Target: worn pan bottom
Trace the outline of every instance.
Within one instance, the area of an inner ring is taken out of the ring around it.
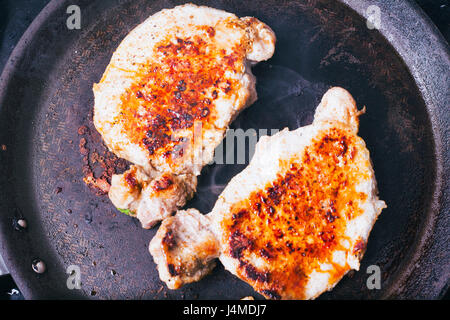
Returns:
[[[1,79],[0,144],[6,145],[7,151],[0,151],[0,198],[2,253],[11,272],[26,298],[175,299],[237,299],[250,295],[261,298],[253,289],[218,266],[206,279],[172,292],[162,285],[147,247],[156,230],[142,230],[136,220],[116,212],[106,195],[97,195],[83,183],[83,161],[88,160],[97,176],[103,168],[93,165],[92,153],[109,156],[92,124],[93,94],[91,88],[100,78],[114,50],[129,31],[153,13],[182,3],[178,1],[113,1],[84,1],[80,2],[82,21],[81,30],[68,30],[66,25],[68,1],[51,2],[31,26],[16,49]],[[361,119],[360,132],[371,152],[381,197],[388,205],[373,229],[360,270],[345,277],[336,288],[319,298],[328,299],[437,298],[448,285],[448,219],[441,214],[448,203],[445,175],[448,170],[446,147],[440,135],[448,120],[442,109],[442,96],[434,94],[433,79],[425,78],[417,85],[417,70],[411,75],[408,57],[398,55],[395,29],[389,38],[393,45],[376,29],[369,29],[364,18],[340,2],[320,1],[217,1],[203,3],[244,16],[255,16],[272,27],[278,38],[276,53],[271,60],[256,67],[258,101],[242,113],[232,125],[231,129],[293,129],[310,123],[319,100],[329,86],[342,86],[352,93],[360,107],[366,106],[367,112]],[[205,168],[199,182],[197,196],[186,205],[208,213],[228,181],[245,167],[247,163],[240,165],[215,164]],[[369,290],[366,284],[369,265],[379,265],[382,276],[381,290]],[[67,289],[67,268],[72,265],[80,267],[82,286],[80,290]],[[20,232],[13,229],[12,220],[20,216],[27,218],[29,228]],[[48,270],[42,274],[33,273],[31,262],[37,258],[44,260]],[[369,1],[345,1],[359,12],[364,12]],[[397,14],[413,14],[423,19],[415,8],[405,4]],[[86,138],[87,154],[80,154],[79,141]],[[383,1],[370,1],[384,10]],[[84,125],[90,130],[78,132]]]

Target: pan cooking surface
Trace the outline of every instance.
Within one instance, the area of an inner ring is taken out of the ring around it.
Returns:
[[[116,211],[106,195],[96,195],[83,181],[83,156],[80,152],[80,139],[85,138],[90,158],[94,150],[103,155],[106,151],[92,123],[93,96],[92,83],[98,82],[116,47],[131,30],[154,12],[183,3],[178,1],[110,1],[80,1],[82,25],[80,30],[68,30],[65,25],[67,4],[63,2],[50,11],[14,71],[0,114],[0,142],[4,142],[8,149],[0,154],[7,177],[0,181],[4,199],[1,205],[3,224],[9,228],[14,217],[25,216],[29,226],[26,231],[8,233],[9,243],[16,243],[14,261],[19,286],[27,298],[174,299],[238,299],[250,295],[261,298],[251,287],[231,275],[220,266],[200,282],[188,285],[177,291],[169,291],[159,279],[156,268],[148,251],[148,244],[158,228],[143,230],[137,221]],[[360,134],[370,150],[381,198],[389,205],[382,213],[371,234],[360,271],[349,274],[330,292],[323,294],[319,299],[366,299],[402,296],[400,279],[418,246],[429,216],[436,175],[435,145],[427,108],[408,70],[386,39],[375,30],[368,29],[364,19],[344,5],[327,1],[266,1],[217,1],[203,3],[242,16],[254,16],[271,26],[278,38],[275,55],[272,59],[255,67],[259,100],[240,115],[232,125],[231,129],[294,129],[311,123],[315,109],[325,91],[331,86],[342,86],[351,92],[360,108],[366,106],[367,113],[361,117]],[[200,177],[197,195],[187,204],[205,213],[209,212],[228,181],[248,164],[248,157],[245,164],[215,164],[205,167]],[[366,285],[367,269],[372,264],[381,268],[382,286],[380,290],[369,290]],[[80,266],[82,289],[68,290],[66,269],[71,265]],[[37,257],[46,262],[47,271],[39,275],[32,271],[31,262]],[[78,129],[85,125],[89,130],[80,133]]]

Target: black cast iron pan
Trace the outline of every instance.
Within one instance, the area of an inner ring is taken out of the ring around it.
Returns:
[[[416,5],[407,1],[355,0],[331,1],[320,0],[250,1],[193,1],[226,10],[241,16],[255,16],[270,25],[278,36],[275,57],[253,69],[258,81],[259,100],[240,115],[230,128],[255,129],[293,129],[310,123],[317,103],[328,87],[336,85],[347,88],[354,96],[359,106],[366,106],[367,112],[361,119],[360,133],[371,152],[381,197],[388,205],[374,227],[360,271],[346,276],[333,291],[323,294],[322,299],[439,298],[448,287],[449,271],[449,152],[448,144],[450,67],[448,46],[436,29]],[[100,78],[114,50],[128,32],[150,15],[164,8],[179,5],[182,1],[142,0],[74,1],[51,1],[32,24],[15,49],[2,75],[0,85],[0,146],[0,199],[1,252],[10,271],[26,298],[175,299],[237,299],[250,295],[260,298],[252,289],[219,266],[205,279],[176,291],[167,290],[160,281],[147,247],[156,230],[142,230],[136,220],[116,212],[106,196],[96,195],[83,181],[83,161],[90,161],[94,150],[103,155],[106,151],[92,124],[93,95],[91,88]],[[215,164],[204,168],[197,195],[188,205],[208,213],[222,189],[245,165]],[[77,4],[81,10],[81,29],[69,30],[66,25],[68,5]],[[378,264],[382,273],[381,289],[368,290],[366,268]],[[81,290],[67,288],[67,267],[77,265],[81,271]],[[373,13],[371,5],[378,6],[380,14],[379,30],[367,28],[366,17]],[[42,259],[48,268],[40,275],[30,268],[34,259]],[[22,217],[28,221],[28,227],[20,232],[14,228],[14,221]],[[79,141],[84,138],[86,149],[80,154]],[[99,169],[93,166],[94,175],[100,175]],[[78,130],[85,125],[89,130]]]

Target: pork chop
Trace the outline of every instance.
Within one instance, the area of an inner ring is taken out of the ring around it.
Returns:
[[[207,274],[213,267],[214,259],[218,257],[227,270],[248,283],[258,292],[268,299],[312,299],[329,290],[351,269],[358,270],[370,232],[378,216],[386,205],[377,195],[376,181],[369,154],[364,142],[357,134],[360,114],[352,97],[345,89],[334,87],[326,93],[316,111],[313,124],[290,131],[286,129],[271,137],[262,137],[256,146],[255,154],[247,168],[232,179],[219,197],[211,213],[204,215],[194,209],[179,212],[169,220],[165,220],[150,244],[150,252],[158,266],[160,277],[172,289],[179,287],[183,284],[198,280],[198,275]],[[201,221],[201,227],[195,226],[195,220]],[[171,245],[165,245],[169,235]],[[178,227],[188,224],[193,228]]]
[[[213,159],[214,150],[220,143],[230,122],[244,109],[256,100],[255,80],[250,67],[257,62],[269,59],[274,54],[275,35],[267,25],[252,17],[239,18],[233,14],[209,7],[187,4],[170,9],[165,9],[151,16],[127,35],[114,53],[99,83],[93,87],[95,97],[94,124],[108,148],[118,156],[136,164],[122,175],[113,177],[109,196],[116,207],[140,220],[144,228],[148,228],[183,205],[195,193],[197,178],[203,166]]]

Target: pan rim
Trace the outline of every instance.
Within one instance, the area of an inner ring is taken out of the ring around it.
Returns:
[[[386,24],[379,31],[388,41],[404,62],[416,84],[418,89],[424,100],[430,120],[435,145],[436,167],[436,180],[430,210],[434,212],[428,216],[427,226],[422,229],[424,233],[420,237],[420,242],[414,256],[404,270],[410,270],[405,273],[400,273],[405,282],[410,279],[415,270],[411,266],[420,261],[433,261],[433,250],[421,250],[431,245],[438,234],[434,232],[438,223],[448,226],[449,218],[445,211],[449,203],[450,158],[445,126],[450,123],[450,115],[445,112],[445,100],[436,92],[437,88],[433,86],[436,82],[430,83],[422,77],[424,71],[430,68],[438,68],[437,64],[450,71],[450,56],[448,44],[434,25],[420,8],[410,1],[397,4],[404,14],[414,14],[421,23],[415,26],[420,29],[419,34],[426,35],[426,39],[422,39],[423,43],[427,41],[436,56],[431,56],[427,63],[419,66],[415,69],[411,68],[416,57],[411,54],[410,48],[412,44],[410,39],[404,38],[404,43],[392,41],[392,34],[395,30],[399,35],[407,29],[407,23],[398,25],[389,19],[385,20]],[[8,85],[11,78],[14,74],[14,70],[25,54],[29,43],[51,15],[65,5],[67,1],[51,0],[33,21],[20,39],[10,56],[0,76],[0,101],[3,102],[8,92]],[[33,297],[32,290],[23,280],[23,273],[21,269],[14,268],[14,250],[7,244],[5,235],[0,233],[1,246],[0,251],[11,274],[26,297]],[[379,0],[338,0],[365,18],[366,8],[370,5],[376,5],[385,8],[386,4]],[[443,288],[436,288],[431,296],[440,298],[449,287],[448,277],[449,279],[448,269],[444,264],[442,271],[443,275],[447,277],[447,282]],[[399,288],[399,291],[386,293],[386,297],[400,295],[405,288]],[[444,259],[448,266],[449,259],[447,250]],[[445,80],[448,88],[450,84],[448,76]],[[436,61],[437,57],[441,57],[442,61]],[[2,103],[0,103],[0,112],[2,112]],[[449,230],[440,230],[441,233]]]
[[[431,123],[436,161],[436,178],[430,207],[428,213],[427,226],[423,227],[412,258],[401,269],[405,272],[400,272],[397,280],[401,283],[408,283],[415,272],[418,263],[429,263],[434,260],[432,256],[430,246],[433,246],[435,238],[439,238],[437,231],[438,219],[442,220],[441,224],[449,226],[449,218],[444,212],[449,205],[449,195],[450,157],[445,127],[450,123],[450,115],[445,112],[446,103],[445,98],[441,101],[435,91],[438,87],[437,83],[427,83],[423,77],[431,68],[437,72],[439,67],[447,69],[447,75],[450,70],[450,52],[449,45],[437,28],[419,6],[412,1],[395,3],[398,7],[396,11],[397,17],[393,19],[384,19],[380,26],[379,31],[391,45],[403,61],[411,74],[424,101]],[[382,11],[393,10],[388,6],[393,6],[390,1],[367,1],[342,0],[342,2],[363,17],[367,17],[367,8],[371,5],[377,5]],[[410,24],[406,23],[397,24],[404,19],[410,18],[417,14],[420,24],[414,25],[415,28],[422,28],[414,31],[421,36],[420,48],[416,53],[413,40],[408,37],[396,38],[396,34],[410,34]],[[434,296],[440,298],[445,294],[449,287],[450,281],[450,269],[446,266],[450,263],[449,250],[446,250],[441,262],[441,275],[447,278],[446,283],[443,287],[436,290]],[[430,55],[433,59],[423,61],[418,59],[418,55],[424,53],[421,49],[425,49],[428,54],[433,51],[436,55]],[[404,287],[385,293],[385,297],[398,296],[408,288]],[[441,239],[448,238],[448,227],[440,235]],[[450,81],[448,75],[445,80],[444,88],[450,88]],[[436,57],[443,59],[439,62]],[[416,60],[423,64],[416,64]]]

